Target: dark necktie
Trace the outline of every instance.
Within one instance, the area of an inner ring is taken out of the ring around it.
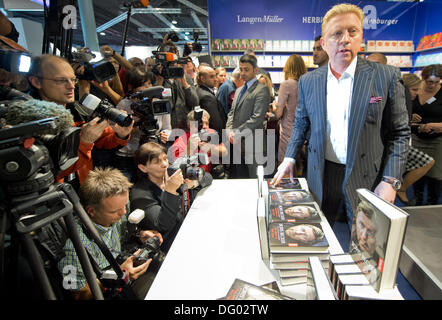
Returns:
[[[238,103],[240,103],[241,99],[246,91],[247,89],[247,83],[245,83],[242,89],[238,98]]]

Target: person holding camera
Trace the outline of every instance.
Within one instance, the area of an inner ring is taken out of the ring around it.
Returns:
[[[63,58],[54,55],[44,54],[34,58],[31,68],[28,74],[29,81],[32,87],[31,94],[36,99],[52,102],[65,106],[73,114],[76,125],[81,126],[80,143],[78,154],[79,158],[74,165],[60,173],[56,178],[57,182],[63,182],[67,176],[69,181],[77,179],[77,183],[81,184],[86,178],[93,166],[92,153],[92,149],[95,147],[102,149],[112,149],[117,147],[126,145],[134,123],[127,127],[120,126],[116,123],[112,128],[107,119],[100,121],[100,117],[96,117],[90,120],[89,115],[80,104],[75,103],[75,85],[78,80],[75,75],[74,71],[68,61]]]
[[[129,201],[129,190],[133,184],[117,169],[109,168],[96,168],[90,172],[87,178],[80,187],[79,196],[84,207],[101,237],[115,258],[122,253],[122,245],[123,219],[125,219],[127,205]],[[81,266],[72,241],[68,239],[64,247],[65,256],[58,262],[58,267],[64,278],[64,288],[72,291],[74,299],[91,299],[92,295]],[[81,223],[77,223],[77,228],[81,241],[90,255],[102,270],[106,269],[110,264],[103,253],[94,241],[88,237]],[[121,269],[125,270],[132,281],[141,277],[147,270],[152,260],[150,259],[138,266],[134,267],[134,254],[120,264]],[[140,235],[141,242],[150,238],[157,236],[162,243],[162,235],[156,230],[141,230]]]
[[[169,152],[173,161],[185,155],[202,154],[206,154],[208,157],[208,163],[203,163],[198,166],[215,176],[221,175],[223,173],[222,166],[216,167],[215,172],[212,172],[213,166],[211,159],[223,157],[227,155],[227,147],[220,141],[218,133],[209,127],[210,115],[205,109],[199,109],[199,111],[194,110],[188,113],[187,120],[188,129],[186,133],[177,138],[169,150]],[[202,114],[200,122],[197,119],[196,112],[201,112]]]
[[[131,98],[131,94],[144,90],[151,87],[154,80],[154,76],[152,72],[147,72],[138,68],[133,68],[126,73],[127,95],[116,107],[132,115],[136,123],[131,133],[131,136],[127,145],[121,148],[116,150],[112,162],[112,166],[121,170],[124,175],[128,177],[131,182],[135,181],[137,171],[134,160],[135,153],[140,145],[140,141],[143,137],[143,131],[137,123],[140,119],[135,115],[133,115],[132,104],[138,102]],[[171,129],[170,114],[165,114],[163,115],[155,115],[154,119],[156,120],[158,126],[157,135],[158,142],[165,145],[168,139]]]
[[[159,231],[163,236],[164,241],[161,247],[162,251],[167,253],[189,209],[197,188],[199,184],[198,180],[191,180],[184,177],[180,169],[169,175],[168,171],[169,165],[167,150],[164,146],[154,142],[149,142],[140,146],[136,153],[135,159],[138,169],[139,177],[130,193],[130,205],[132,210],[139,209],[144,210],[145,214],[144,219],[139,223],[140,229],[154,229]]]

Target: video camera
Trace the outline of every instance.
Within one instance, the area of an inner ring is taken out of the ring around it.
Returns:
[[[130,126],[132,122],[132,117],[125,113],[112,106],[106,99],[101,100],[97,97],[91,94],[85,94],[79,101],[82,105],[88,109],[91,115],[97,114],[101,119],[107,119],[116,123],[121,126],[126,127]]]
[[[54,177],[60,172],[67,169],[77,161],[78,157],[78,153],[80,128],[72,127],[67,129],[56,135],[47,135],[35,136],[41,133],[53,129],[57,126],[57,118],[54,117],[45,119],[33,121],[0,130],[0,179],[6,191],[9,195],[20,195],[38,191],[41,189],[47,189],[54,181]]]
[[[0,53],[0,66],[7,71],[15,73],[24,74],[28,72],[31,66],[32,59],[29,54],[21,51],[10,49],[6,50],[1,48]]]
[[[109,80],[115,77],[116,73],[115,69],[112,63],[105,59],[92,63],[89,62],[96,56],[89,50],[82,52],[73,52],[72,55],[71,63],[78,63],[84,67],[84,72],[77,75],[80,80],[94,80],[98,82],[103,82]]]
[[[143,133],[140,142],[142,144],[149,141],[160,141],[156,131],[159,129],[155,116],[170,114],[171,110],[170,101],[162,98],[171,97],[171,90],[160,86],[155,86],[133,94],[129,98],[133,101],[131,105],[131,109],[135,118],[138,118],[133,126],[138,126]]]
[[[154,51],[153,54],[154,54],[153,58],[155,59],[155,64],[152,70],[153,73],[162,77],[165,79],[174,78],[180,78],[184,77],[184,70],[182,67],[170,66],[176,63],[181,65],[185,65],[188,61],[187,57],[183,58],[179,58],[174,54],[170,52],[164,52]]]

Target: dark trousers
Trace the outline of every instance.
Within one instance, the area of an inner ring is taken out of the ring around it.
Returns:
[[[322,205],[321,209],[330,225],[333,226],[338,217],[346,217],[345,203],[345,199],[342,190],[343,182],[345,175],[345,165],[336,163],[326,160],[325,161],[324,171],[323,190],[323,194]]]
[[[438,198],[440,197],[442,188],[442,181],[426,176],[422,177],[422,178],[415,182],[413,186],[415,194],[416,200],[416,205],[421,206],[419,205],[424,205],[424,194],[425,186],[427,186],[428,196],[427,201],[427,205],[434,205],[438,204]]]

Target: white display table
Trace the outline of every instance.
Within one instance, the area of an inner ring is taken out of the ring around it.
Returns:
[[[278,279],[276,271],[269,269],[268,264],[261,259],[256,213],[258,190],[256,179],[242,179],[240,180],[214,180],[212,185],[199,192],[172,245],[147,295],[145,300],[213,300],[224,297],[236,277],[237,278],[258,285],[269,283]],[[286,287],[280,286],[281,292],[297,299],[305,299],[305,284]],[[332,254],[343,252],[328,223],[323,223],[327,236],[331,235],[329,241]]]

